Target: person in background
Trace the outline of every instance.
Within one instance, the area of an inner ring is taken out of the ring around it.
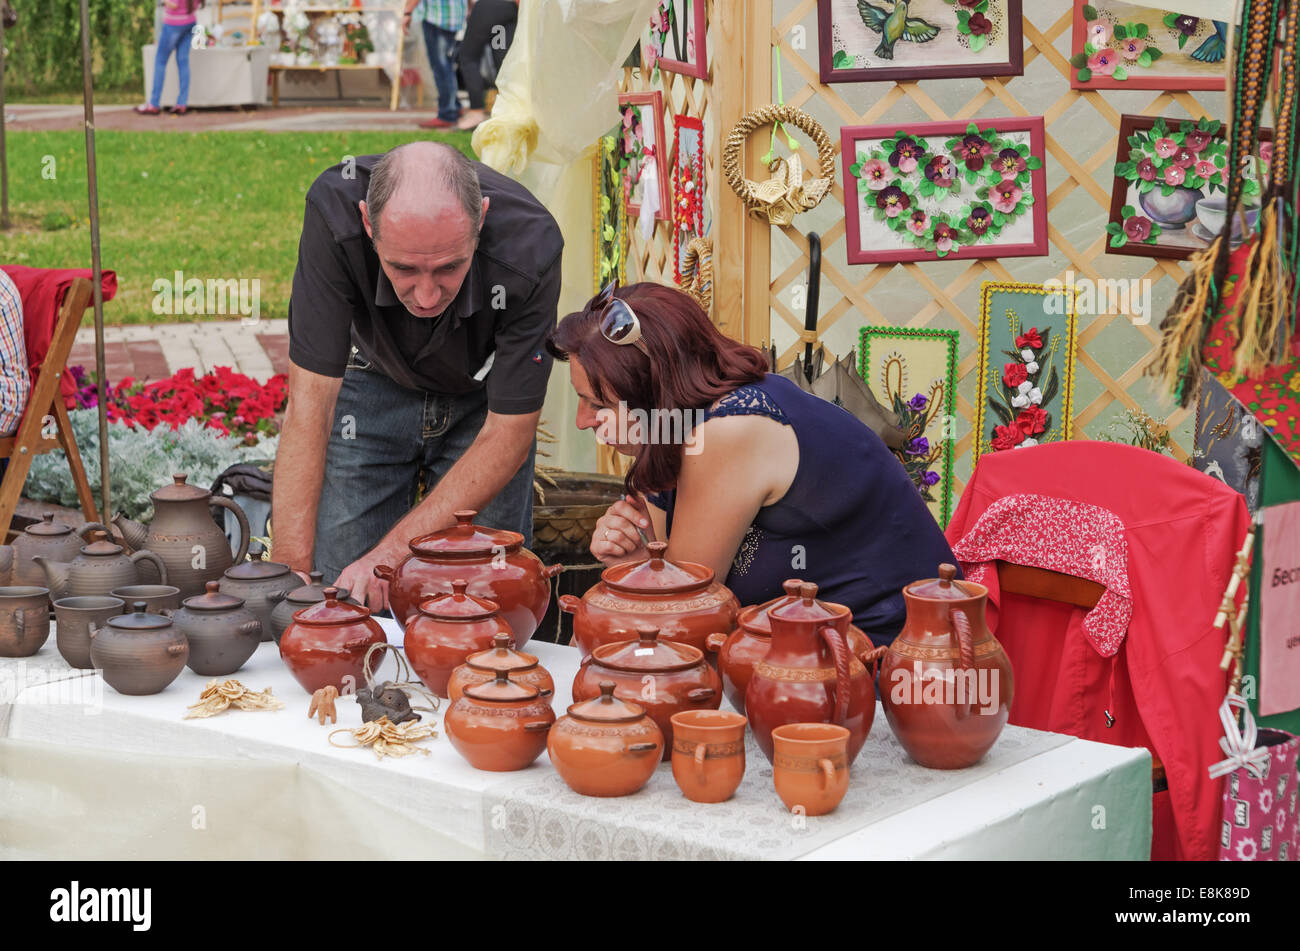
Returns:
[[[429,129],[447,129],[455,126],[460,116],[456,75],[452,56],[457,34],[465,24],[467,11],[467,0],[406,0],[402,22],[403,32],[407,30],[413,19],[422,23],[426,51],[438,93],[438,114],[433,118],[421,122],[419,127]]]
[[[17,430],[29,398],[30,376],[24,339],[21,298],[15,285],[5,272],[0,269],[0,437],[13,435]],[[7,459],[0,459],[0,478],[7,467]]]
[[[463,114],[457,127],[466,131],[473,130],[487,118],[485,85],[480,66],[484,49],[489,48],[498,71],[513,40],[518,12],[518,0],[474,0],[470,8],[465,35],[460,48],[459,61],[461,74],[469,100],[469,110]]]
[[[189,58],[191,34],[195,23],[198,0],[164,0],[163,27],[157,43],[151,94],[148,103],[136,107],[135,112],[146,115],[156,115],[160,113],[159,103],[161,98],[168,60],[175,53],[179,76],[179,89],[176,104],[170,111],[175,115],[186,115],[190,80]]]

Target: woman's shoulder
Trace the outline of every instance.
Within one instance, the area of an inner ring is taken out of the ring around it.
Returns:
[[[790,419],[781,404],[780,384],[790,384],[784,378],[769,373],[760,381],[744,384],[723,395],[704,411],[704,421],[721,418],[743,416],[763,416],[781,423],[790,424]]]

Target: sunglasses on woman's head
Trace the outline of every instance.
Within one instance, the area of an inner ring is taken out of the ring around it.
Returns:
[[[611,282],[600,292],[595,301],[595,309],[600,315],[600,330],[605,339],[617,345],[633,344],[644,354],[649,357],[648,349],[641,339],[641,330],[639,320],[630,306],[624,300],[612,296],[617,286],[616,282]]]

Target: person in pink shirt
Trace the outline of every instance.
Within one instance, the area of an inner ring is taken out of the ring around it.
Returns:
[[[153,115],[160,114],[159,104],[168,60],[175,52],[179,73],[179,90],[176,104],[172,111],[176,115],[184,115],[187,111],[187,103],[190,79],[189,60],[190,38],[196,19],[195,10],[200,0],[164,0],[163,27],[158,40],[154,68],[152,92],[148,103],[136,107],[136,113]]]

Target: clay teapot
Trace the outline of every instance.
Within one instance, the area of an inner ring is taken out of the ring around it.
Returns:
[[[46,578],[39,565],[34,562],[35,557],[40,556],[53,561],[71,561],[77,556],[89,532],[96,529],[107,535],[109,530],[99,522],[91,522],[74,531],[72,527],[53,523],[53,512],[44,512],[41,521],[30,526],[9,545],[0,546],[0,585],[25,586],[42,586]]]
[[[598,698],[575,703],[551,728],[547,744],[548,755],[556,771],[570,788],[583,796],[614,797],[630,795],[641,789],[651,778],[660,762],[664,741],[661,730],[642,706],[617,698],[612,680],[600,683]]]
[[[585,657],[602,645],[626,640],[628,631],[647,625],[658,629],[660,640],[687,644],[702,651],[706,651],[706,640],[711,633],[732,630],[741,606],[730,590],[716,580],[712,569],[695,563],[670,561],[665,558],[667,543],[649,542],[647,560],[608,567],[602,572],[600,581],[579,599],[571,595],[560,595],[560,609],[574,615],[574,639]]]
[[[137,564],[142,561],[149,561],[157,568],[163,583],[167,584],[167,573],[164,563],[154,552],[143,550],[127,556],[122,546],[102,538],[80,548],[80,554],[70,562],[55,561],[38,555],[32,561],[41,566],[53,601],[68,597],[79,597],[110,594],[113,589],[141,583]]]
[[[389,604],[395,618],[404,623],[414,616],[421,601],[430,595],[451,593],[453,580],[466,579],[468,594],[494,602],[515,634],[516,646],[522,647],[531,637],[545,615],[550,598],[549,579],[563,570],[561,565],[545,567],[537,556],[524,547],[522,534],[474,525],[475,510],[456,511],[456,526],[412,539],[409,543],[411,554],[394,568],[383,564],[374,568],[375,576],[389,583]]]
[[[962,769],[979,761],[989,750],[1007,723],[1014,690],[1012,667],[1002,647],[985,625],[985,609],[988,589],[978,583],[956,580],[956,566],[945,564],[939,566],[939,578],[915,582],[902,590],[908,611],[904,627],[888,649],[881,664],[879,680],[882,701],[889,724],[906,751],[921,765],[941,769]]]
[[[314,570],[309,573],[310,583],[294,589],[275,605],[270,614],[271,637],[278,644],[283,632],[292,621],[294,613],[310,605],[324,600],[324,591],[327,586],[323,581],[323,573]],[[357,603],[349,597],[349,589],[338,587],[338,599],[350,603]]]
[[[833,723],[849,729],[848,756],[851,764],[864,744],[875,715],[875,693],[871,674],[848,648],[847,632],[852,612],[842,605],[816,600],[816,584],[799,582],[797,599],[770,611],[771,647],[763,659],[756,664],[746,692],[746,712],[757,743],[770,762],[773,756],[772,729],[789,723]]]
[[[221,592],[244,600],[246,606],[262,624],[262,641],[272,641],[272,611],[291,592],[301,586],[301,580],[287,565],[261,560],[238,563],[226,570],[221,576],[219,586]],[[339,599],[344,600],[346,594],[344,590]]]
[[[195,673],[205,676],[226,676],[237,672],[253,654],[262,640],[261,622],[246,608],[243,600],[220,592],[218,582],[208,581],[205,594],[186,598],[180,610],[170,614],[176,626],[186,637],[190,647],[188,665]]]
[[[502,617],[495,602],[474,597],[467,593],[468,583],[464,578],[452,581],[452,593],[431,596],[421,601],[417,613],[407,623],[404,640],[404,648],[411,666],[422,682],[439,697],[449,698],[448,686],[451,675],[471,654],[485,650],[493,645],[497,636],[503,634],[514,640],[514,632]]]
[[[173,476],[173,484],[154,491],[150,496],[154,504],[154,517],[147,527],[118,513],[112,520],[129,546],[135,550],[147,549],[157,554],[166,566],[170,580],[162,580],[179,588],[182,598],[203,594],[207,581],[220,579],[227,568],[245,558],[250,538],[249,526],[244,513],[235,502],[187,483],[187,474],[179,473]],[[212,504],[233,512],[240,529],[240,542],[237,554],[232,557],[228,539],[211,515]]]
[[[340,601],[337,588],[325,589],[326,600],[298,611],[281,638],[279,648],[281,656],[289,670],[310,695],[324,686],[333,686],[342,693],[353,692],[366,683],[363,666],[366,653],[372,643],[387,643],[385,631],[365,607]]]
[[[513,682],[536,688],[543,699],[550,703],[554,693],[554,682],[552,676],[539,662],[537,656],[514,650],[511,646],[512,638],[510,634],[503,632],[493,635],[493,648],[470,654],[464,663],[454,669],[447,685],[448,696],[453,702],[461,696],[466,687],[488,682],[495,679],[497,670],[506,670]]]
[[[147,695],[159,693],[175,680],[185,666],[189,652],[185,636],[175,628],[170,618],[146,612],[144,602],[133,604],[133,612],[111,618],[104,627],[92,621],[89,626],[91,659],[95,667],[101,670],[104,680],[118,692],[127,695]]]
[[[548,731],[555,721],[555,714],[536,688],[512,682],[507,671],[499,669],[493,681],[468,687],[462,696],[450,706],[444,720],[444,728],[454,748],[476,769],[491,771],[515,771],[528,767],[546,748]]]

